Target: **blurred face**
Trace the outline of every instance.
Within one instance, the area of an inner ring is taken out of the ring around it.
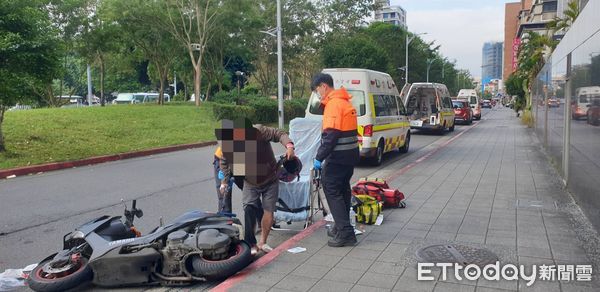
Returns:
[[[321,83],[315,88],[314,93],[318,96],[319,100],[322,100],[325,95],[326,95],[327,91],[327,85],[326,85],[323,83]]]

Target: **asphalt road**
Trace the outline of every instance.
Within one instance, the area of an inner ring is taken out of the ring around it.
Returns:
[[[62,236],[71,231],[82,223],[101,215],[121,215],[124,208],[121,199],[129,203],[133,199],[138,199],[138,207],[143,209],[144,217],[136,220],[136,225],[142,232],[150,230],[157,226],[161,217],[167,222],[183,212],[191,209],[214,210],[217,204],[212,167],[213,146],[197,149],[187,150],[152,156],[21,177],[0,181],[0,272],[10,268],[21,268],[38,261],[62,248]],[[436,135],[413,132],[409,153],[403,154],[396,152],[385,155],[383,164],[378,167],[361,165],[355,169],[354,179],[375,173],[390,167],[398,168],[415,160],[430,148],[449,139],[470,126],[457,126],[455,132]],[[241,215],[240,192],[236,189],[233,195],[233,211]],[[293,233],[273,232],[273,246],[293,235]]]

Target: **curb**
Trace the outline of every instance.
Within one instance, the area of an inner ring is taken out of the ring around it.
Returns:
[[[295,246],[301,240],[315,232],[319,228],[325,225],[326,221],[323,219],[314,223],[291,238],[285,241],[270,252],[261,257],[241,271],[210,290],[211,291],[227,291],[244,280],[248,276],[257,270],[263,267],[271,262],[283,252]]]
[[[291,238],[285,241],[277,247],[271,252],[262,257],[235,275],[227,279],[210,290],[212,292],[228,291],[235,286],[247,278],[252,273],[271,262],[284,251],[292,247],[305,237],[309,236],[325,224],[325,220],[323,219],[305,229]],[[456,135],[447,141],[426,153],[413,162],[403,167],[385,178],[387,180],[392,180],[396,179],[401,175],[405,173],[418,164],[426,160],[456,140],[465,133],[478,125],[479,123],[470,127],[464,131]]]
[[[92,157],[84,159],[64,162],[59,162],[23,167],[0,170],[0,179],[4,179],[10,177],[20,176],[63,169],[97,164],[114,161],[133,158],[165,153],[189,149],[205,147],[218,144],[215,140],[208,142],[195,143],[171,146],[157,148],[123,153],[118,154]]]

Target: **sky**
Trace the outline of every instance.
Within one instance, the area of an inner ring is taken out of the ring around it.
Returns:
[[[468,69],[473,77],[481,77],[482,49],[484,42],[493,41],[504,41],[504,9],[505,3],[519,1],[501,0],[391,0],[391,5],[399,5],[407,11],[407,20],[408,30],[414,33],[428,32],[420,37],[426,41],[435,41],[436,44],[441,45],[440,50],[441,54],[451,61],[456,59],[457,69]]]

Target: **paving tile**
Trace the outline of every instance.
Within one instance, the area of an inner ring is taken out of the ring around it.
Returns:
[[[361,292],[367,291],[372,292],[379,292],[390,291],[390,289],[380,288],[376,287],[359,285],[355,285],[350,291]]]
[[[262,286],[266,286],[270,287],[273,286],[286,276],[286,273],[277,273],[271,272],[267,269],[266,271],[264,268],[260,270],[251,274],[244,279],[244,283]]]
[[[273,261],[259,270],[262,272],[281,274],[287,274],[296,269],[300,264],[301,263],[287,262],[276,260]],[[315,259],[314,255],[311,259]]]
[[[288,275],[273,287],[276,288],[288,290],[293,291],[308,291],[312,286],[318,282],[318,279],[316,279],[305,277],[293,275]]]
[[[434,291],[447,292],[474,292],[475,290],[475,286],[457,284],[453,283],[443,282],[437,282]]]
[[[389,243],[377,241],[373,241],[366,239],[362,241],[355,247],[359,247],[362,249],[366,249],[378,251],[383,251],[389,244]],[[413,240],[411,238],[409,242]]]
[[[431,231],[427,234],[426,239],[435,240],[446,240],[451,241],[455,239],[456,235],[456,233],[442,232],[437,232]]]
[[[349,291],[352,289],[353,285],[352,283],[346,283],[328,280],[322,279],[313,286],[310,291],[321,292],[325,291],[332,292],[344,292]]]
[[[330,269],[329,267],[307,264],[303,264],[290,273],[293,275],[302,276],[310,278],[313,278],[320,279],[331,270]]]
[[[244,292],[265,292],[272,288],[269,286],[264,286],[248,283],[245,280],[244,282],[237,285],[229,289],[228,290],[228,291],[237,292],[237,291]]]
[[[474,243],[483,244],[485,241],[485,236],[483,235],[463,234],[460,233],[456,235],[456,241],[461,242]]]
[[[405,257],[405,253],[407,249],[409,246],[408,245],[398,244],[394,244],[392,243],[384,250],[378,258],[377,260],[379,261],[388,262],[399,262]]]
[[[346,255],[351,251],[353,247],[346,247],[348,246],[341,247],[337,247],[323,246],[316,254],[317,256],[326,255],[333,256],[342,257]]]
[[[548,258],[548,259],[552,258],[552,255],[550,249],[541,248],[537,248],[518,246],[517,249],[517,254],[520,256],[534,257],[541,258]]]
[[[349,257],[361,259],[376,259],[381,253],[381,251],[372,250],[368,249],[365,249],[359,246],[352,249],[347,255]]]
[[[382,274],[396,275],[399,276],[405,271],[405,266],[395,263],[376,261],[371,266],[368,271],[370,272]]]
[[[361,277],[362,277],[363,273],[355,270],[353,270],[342,268],[333,268],[322,278],[324,279],[334,281],[354,284],[358,282]]]
[[[367,271],[371,265],[374,261],[375,260],[368,260],[346,257],[341,260],[336,266],[336,267],[343,268],[356,271],[363,272]]]
[[[343,257],[338,256],[324,255],[321,255],[317,256],[313,256],[306,261],[305,263],[313,265],[318,265],[322,266],[331,267],[330,268],[336,265],[342,258]]]
[[[501,292],[518,291],[516,290],[507,290],[494,288],[482,287],[477,286],[475,291],[478,292]]]
[[[357,284],[365,286],[382,288],[387,289],[392,289],[398,280],[399,276],[390,275],[367,272],[362,277]]]

